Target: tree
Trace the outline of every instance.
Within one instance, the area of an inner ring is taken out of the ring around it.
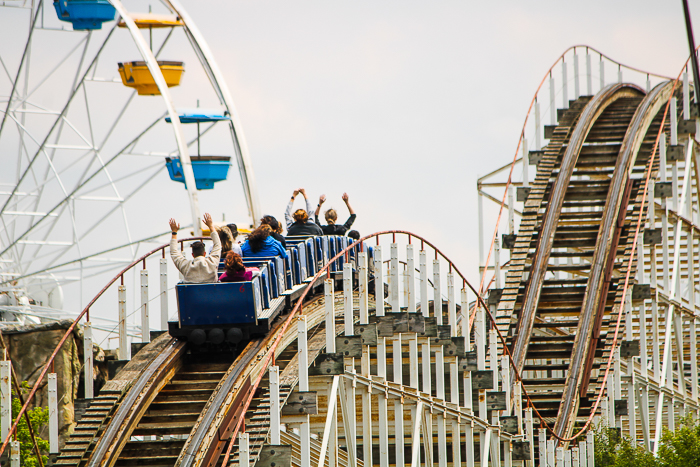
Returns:
[[[25,417],[22,417],[17,427],[16,436],[16,440],[20,442],[20,462],[22,467],[37,467],[40,465],[35,452],[33,443],[29,432],[29,428]],[[48,423],[49,415],[48,408],[36,407],[26,411],[31,422],[37,444],[42,455],[43,464],[46,465],[48,461],[48,456],[42,453],[48,453],[50,447],[49,442],[38,436],[38,432]],[[13,419],[15,420],[21,409],[22,405],[14,390],[13,389],[12,408]],[[29,387],[27,381],[22,381],[21,388],[23,395],[29,391]]]

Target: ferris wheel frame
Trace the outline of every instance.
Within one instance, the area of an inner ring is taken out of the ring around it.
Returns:
[[[138,26],[121,0],[108,0],[118,13],[115,24],[105,37],[100,47],[83,73],[79,76],[87,48],[86,43],[72,90],[64,105],[44,139],[34,137],[34,143],[39,147],[34,154],[27,154],[29,164],[21,169],[21,175],[5,202],[0,205],[0,214],[7,213],[13,199],[17,194],[20,185],[38,157],[50,147],[49,141],[57,125],[71,125],[66,116],[73,99],[79,92],[89,74],[94,67],[113,32],[122,21],[153,78],[163,100],[170,121],[181,163],[190,207],[193,229],[196,235],[201,234],[201,217],[197,189],[188,146],[193,143],[186,141],[173,98],[154,53]],[[186,10],[177,0],[161,0],[161,4],[178,17],[188,40],[220,103],[230,118],[228,125],[248,210],[253,226],[257,224],[260,212],[254,174],[242,126],[229,89],[206,41]],[[30,17],[31,30],[14,80],[8,75],[12,83],[12,89],[2,116],[0,135],[5,122],[11,119],[12,106],[23,96],[17,96],[16,90],[40,11],[46,6],[42,3],[32,5]],[[0,257],[19,243],[32,243],[27,241],[22,242],[29,233],[46,218],[71,209],[68,200],[98,174],[98,169],[73,189],[64,192],[65,198],[46,213],[37,220],[24,232],[1,248]],[[14,281],[39,274],[46,271],[34,271],[27,274],[11,277]],[[80,241],[76,236],[75,244],[79,250],[80,262],[87,257],[80,250]],[[89,31],[83,40],[89,42],[92,33]],[[0,280],[0,285],[9,283],[3,276]],[[135,244],[139,242],[129,238],[129,244]],[[22,129],[27,137],[32,138],[28,131]],[[101,169],[105,171],[110,159]],[[29,97],[24,96],[23,104]],[[49,269],[68,264],[64,263]],[[58,180],[58,173],[53,174]],[[75,48],[81,46],[82,40]],[[52,243],[46,240],[44,244]]]

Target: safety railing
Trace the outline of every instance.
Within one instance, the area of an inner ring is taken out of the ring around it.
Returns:
[[[119,334],[120,338],[119,351],[120,360],[128,357],[127,343],[126,316],[126,290],[124,284],[124,274],[142,264],[141,277],[141,333],[143,342],[150,342],[148,279],[148,272],[146,268],[146,259],[158,253],[162,253],[161,263],[161,315],[164,316],[165,328],[167,330],[167,262],[165,256],[165,250],[169,247],[169,243],[160,246],[139,257],[113,277],[94,297],[78,315],[62,336],[51,355],[44,365],[7,434],[0,449],[0,456],[4,452],[17,429],[20,420],[25,414],[53,364],[56,357],[67,340],[81,320],[85,317],[85,322],[83,326],[84,334],[85,360],[83,369],[85,373],[85,398],[93,398],[93,386],[87,383],[93,380],[92,341],[92,335],[90,321],[90,310],[101,297],[118,281],[120,282],[118,295],[119,299]],[[183,242],[198,240],[206,240],[210,237],[193,237],[177,240],[183,248]],[[51,445],[52,452],[56,452]]]

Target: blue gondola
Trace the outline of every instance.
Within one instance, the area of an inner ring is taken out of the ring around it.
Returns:
[[[180,123],[187,124],[197,123],[197,156],[191,156],[191,161],[197,190],[213,189],[216,182],[226,180],[230,165],[230,156],[202,156],[200,153],[200,123],[208,123],[229,120],[231,119],[227,112],[213,111],[201,109],[194,109],[179,112],[179,117]],[[185,184],[184,174],[179,156],[166,159],[166,164],[171,180]],[[166,117],[164,121],[171,123],[172,121],[170,117]]]
[[[116,10],[107,0],[62,0],[53,2],[59,20],[73,23],[73,30],[94,30],[101,29],[103,22],[111,21],[115,20]]]
[[[213,189],[216,182],[226,180],[230,165],[230,156],[192,156],[191,161],[197,190]],[[186,186],[181,162],[179,157],[168,157],[166,160],[166,165],[171,180],[181,182]]]

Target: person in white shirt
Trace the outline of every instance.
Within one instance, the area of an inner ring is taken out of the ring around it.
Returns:
[[[169,222],[172,233],[170,245],[170,251],[171,257],[176,267],[182,274],[184,278],[184,282],[197,283],[217,282],[218,278],[217,274],[221,250],[221,244],[210,214],[205,212],[203,221],[210,230],[213,243],[212,253],[206,256],[205,246],[202,241],[196,241],[191,244],[193,260],[188,260],[178,247],[177,236],[180,225],[172,217]]]

